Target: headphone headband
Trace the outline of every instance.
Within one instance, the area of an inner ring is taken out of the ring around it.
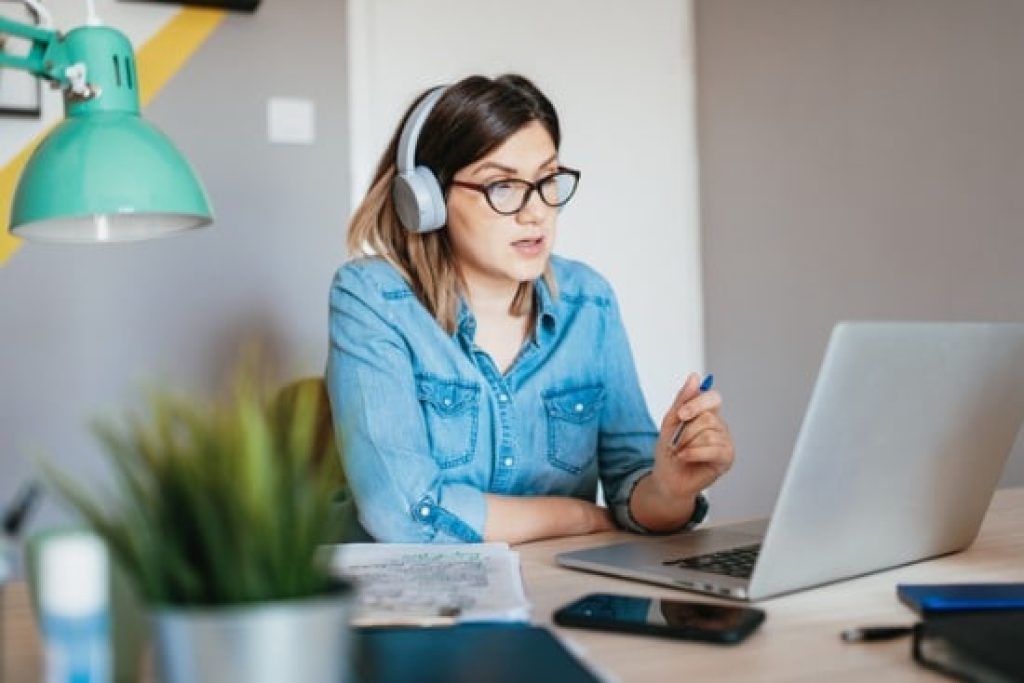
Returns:
[[[415,233],[423,233],[442,228],[446,221],[446,209],[443,191],[429,167],[415,165],[416,148],[423,125],[434,106],[446,90],[446,86],[440,86],[428,92],[410,114],[400,134],[396,157],[396,174],[392,184],[392,198],[398,218],[406,229]]]
[[[418,139],[425,121],[436,104],[447,88],[443,86],[439,86],[431,91],[423,98],[410,115],[401,133],[396,160],[398,174],[407,174],[415,168],[415,156]]]

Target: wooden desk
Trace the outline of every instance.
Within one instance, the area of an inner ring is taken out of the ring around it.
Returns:
[[[843,644],[838,637],[843,629],[863,624],[913,624],[916,615],[896,600],[895,585],[902,582],[1024,581],[1024,488],[998,490],[975,543],[966,551],[941,558],[756,603],[768,612],[767,621],[741,646],[718,646],[558,627],[552,627],[610,679],[624,683],[680,681],[798,681],[839,683],[843,681],[949,681],[920,667],[911,660],[909,638],[879,643]],[[657,597],[722,602],[707,596],[557,567],[554,557],[557,553],[626,539],[625,532],[595,535],[520,545],[526,592],[533,606],[533,622],[551,626],[551,615],[556,608],[589,592],[609,592]]]
[[[901,582],[1024,581],[1024,488],[998,490],[975,543],[966,552],[757,603],[769,613],[766,623],[741,646],[728,647],[553,627],[550,614],[559,606],[586,593],[599,591],[682,599],[715,600],[711,597],[557,567],[553,556],[562,551],[599,545],[629,537],[623,533],[611,533],[519,545],[527,594],[533,605],[533,621],[553,628],[612,681],[627,683],[678,681],[873,681],[948,681],[915,665],[911,660],[909,640],[847,645],[838,640],[841,629],[866,624],[913,623],[915,615],[895,599],[895,584]],[[25,585],[19,581],[3,589],[0,682],[13,683],[42,680],[39,643]]]

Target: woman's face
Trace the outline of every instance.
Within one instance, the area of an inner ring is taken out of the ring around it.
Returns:
[[[448,193],[447,204],[449,237],[460,273],[470,290],[513,288],[522,282],[535,280],[543,274],[552,250],[557,210],[545,204],[536,191],[532,192],[526,205],[514,215],[502,215],[492,209],[483,193],[469,188],[453,185]],[[455,181],[486,185],[500,180],[519,179],[533,182],[558,171],[557,151],[551,137],[541,123],[533,121],[515,133],[488,155],[459,170],[454,176]]]

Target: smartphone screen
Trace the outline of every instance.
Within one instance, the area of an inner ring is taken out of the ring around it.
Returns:
[[[560,625],[592,628],[723,643],[739,642],[757,627],[766,617],[761,609],[690,601],[658,599],[608,594],[590,594],[560,609],[554,615],[555,622]]]

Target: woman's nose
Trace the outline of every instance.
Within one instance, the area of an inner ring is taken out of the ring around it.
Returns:
[[[536,222],[544,218],[551,209],[543,201],[540,196],[538,191],[532,190],[529,195],[526,202],[517,214],[517,218],[522,222]]]

